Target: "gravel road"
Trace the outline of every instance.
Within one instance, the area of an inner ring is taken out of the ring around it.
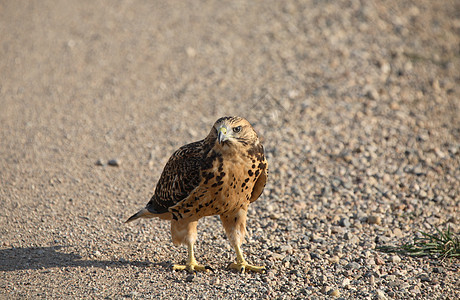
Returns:
[[[350,0],[328,1],[144,1],[140,0],[56,1],[0,1],[0,243],[0,299],[78,298],[275,299],[305,298],[422,299],[460,299],[460,260],[452,259],[417,258],[377,251],[376,246],[409,243],[422,232],[434,233],[437,228],[460,232],[460,3],[456,1],[360,1]],[[170,270],[171,263],[184,261],[187,249],[172,246],[168,222],[152,219],[125,225],[122,221],[147,203],[168,157],[181,145],[205,138],[215,120],[224,115],[239,115],[248,119],[263,138],[270,169],[269,181],[261,198],[249,207],[248,236],[243,248],[249,263],[268,266],[267,274],[237,274],[225,268],[235,258],[217,216],[200,220],[196,255],[197,261],[214,267],[214,273],[193,275]]]

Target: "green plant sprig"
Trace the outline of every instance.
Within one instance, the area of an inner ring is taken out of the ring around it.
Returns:
[[[460,258],[460,238],[452,232],[449,227],[447,231],[443,232],[436,228],[437,233],[433,234],[429,234],[425,232],[419,231],[422,235],[422,237],[414,237],[414,242],[401,245],[402,246],[383,246],[377,247],[377,250],[389,253],[398,253],[415,257],[429,256],[442,259],[451,258]]]

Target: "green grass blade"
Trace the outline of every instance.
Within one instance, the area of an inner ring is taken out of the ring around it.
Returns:
[[[446,231],[442,231],[435,227],[436,233],[432,234],[420,231],[422,237],[414,237],[413,243],[409,243],[398,246],[381,246],[377,247],[377,250],[388,253],[399,253],[415,257],[430,256],[443,259],[448,258],[460,258],[460,238],[452,232],[449,226]]]

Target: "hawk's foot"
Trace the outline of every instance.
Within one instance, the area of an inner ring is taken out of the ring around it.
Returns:
[[[228,267],[228,268],[236,270],[241,273],[245,273],[245,271],[250,271],[258,273],[265,273],[265,269],[266,270],[264,266],[258,266],[250,265],[245,262],[241,262],[239,263],[231,263]]]
[[[212,270],[213,269],[207,266],[200,265],[195,262],[190,262],[192,263],[188,263],[185,265],[174,264],[172,267],[173,270],[185,270],[189,272],[189,273],[193,273],[197,271],[206,272],[208,272]]]
[[[207,266],[199,265],[195,259],[193,248],[193,243],[189,243],[188,246],[188,256],[187,263],[184,265],[174,264],[172,267],[173,270],[185,270],[189,272],[190,273],[195,273],[196,271],[207,272],[212,271],[212,268]]]

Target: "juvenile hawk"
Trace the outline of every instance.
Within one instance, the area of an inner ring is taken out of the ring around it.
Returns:
[[[264,150],[255,131],[248,121],[240,117],[222,117],[216,121],[207,137],[203,140],[182,146],[171,156],[165,167],[157,184],[154,194],[144,209],[130,217],[126,222],[132,221],[139,218],[150,218],[157,217],[171,221],[172,242],[176,245],[184,244],[188,246],[188,259],[186,265],[173,265],[174,270],[205,271],[209,268],[198,264],[195,259],[193,249],[197,236],[197,223],[200,218],[213,215],[219,215],[228,238],[236,253],[236,263],[230,264],[230,268],[243,272],[247,270],[263,273],[266,268],[247,264],[240,247],[246,233],[246,222],[248,205],[258,199],[264,188],[267,177],[267,162],[264,155]]]

